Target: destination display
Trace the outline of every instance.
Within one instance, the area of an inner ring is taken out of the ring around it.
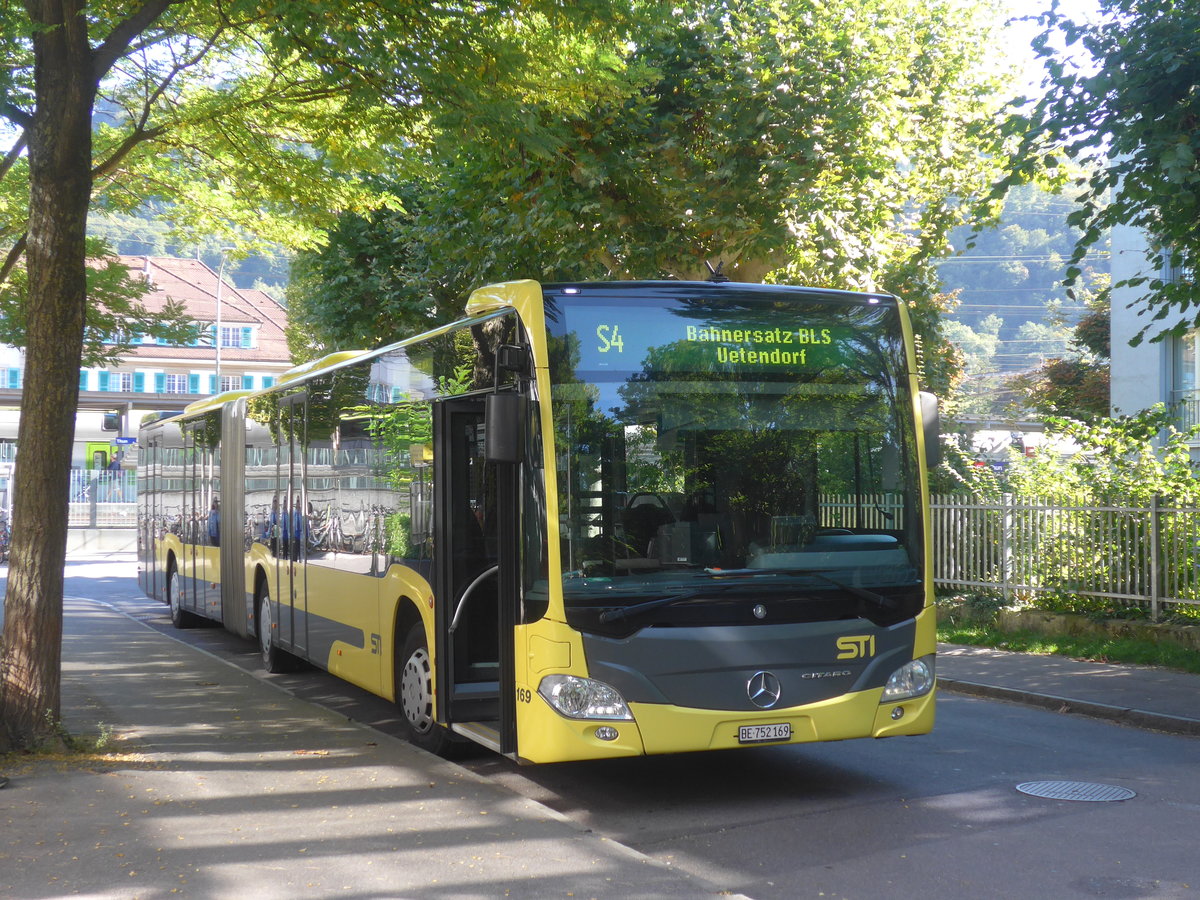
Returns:
[[[639,372],[797,372],[837,365],[858,354],[852,348],[865,335],[844,324],[834,325],[820,315],[802,316],[802,310],[771,310],[769,315],[738,311],[725,316],[698,314],[696,310],[656,306],[570,305],[564,311],[568,334],[574,337],[572,351],[579,353],[575,371],[599,375],[605,372],[625,376]]]

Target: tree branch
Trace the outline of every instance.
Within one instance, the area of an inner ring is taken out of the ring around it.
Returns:
[[[0,114],[24,130],[29,128],[33,123],[33,119],[32,115],[9,101],[4,101],[0,103]]]
[[[162,125],[151,128],[146,127],[151,115],[153,105],[165,95],[168,88],[180,73],[197,64],[211,51],[222,31],[219,27],[216,33],[204,41],[201,49],[182,61],[176,61],[144,100],[137,123],[131,132],[105,160],[96,165],[93,171],[93,177],[98,180],[109,176],[117,170],[120,164],[139,144],[153,140],[170,130],[170,125]]]
[[[0,284],[3,284],[8,278],[11,272],[25,251],[27,235],[27,233],[21,235],[10,250],[2,266],[0,266]]]
[[[169,130],[168,126],[160,126],[155,128],[145,129],[139,128],[129,134],[113,151],[105,160],[93,168],[92,173],[95,180],[103,179],[114,173],[119,167],[120,163],[140,144],[157,138]]]
[[[22,131],[8,153],[0,164],[0,179],[2,179],[8,171],[20,157],[27,144],[27,131]]]
[[[132,41],[142,33],[171,6],[184,2],[184,0],[148,0],[131,15],[116,25],[103,42],[93,52],[93,76],[97,84],[127,51]]]

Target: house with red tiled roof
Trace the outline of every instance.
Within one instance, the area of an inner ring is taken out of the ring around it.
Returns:
[[[80,395],[73,466],[103,469],[123,447],[122,462],[129,468],[136,456],[134,440],[141,421],[148,413],[177,412],[194,400],[227,390],[260,389],[271,386],[292,364],[285,337],[286,309],[263,291],[236,288],[200,260],[162,257],[121,256],[119,260],[150,283],[153,289],[141,300],[151,309],[161,309],[170,299],[183,304],[189,317],[203,325],[200,339],[188,345],[174,345],[144,336],[118,363],[101,368],[87,368],[80,371]],[[10,347],[0,352],[0,462],[13,455],[22,398],[23,352]]]

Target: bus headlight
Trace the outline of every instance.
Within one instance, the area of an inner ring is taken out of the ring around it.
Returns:
[[[891,674],[882,693],[881,703],[910,699],[924,695],[932,689],[934,682],[934,657],[931,655],[908,662]]]
[[[632,720],[633,716],[618,691],[603,682],[564,674],[553,674],[543,678],[537,691],[555,711],[566,717],[574,719],[595,719]]]

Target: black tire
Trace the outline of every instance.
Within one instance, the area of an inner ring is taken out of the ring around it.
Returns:
[[[396,660],[396,702],[402,714],[402,721],[406,736],[410,743],[436,755],[451,756],[459,744],[445,727],[434,721],[431,659],[428,650],[424,626],[419,622],[409,630],[400,653]]]
[[[182,601],[180,581],[176,565],[172,562],[168,568],[167,581],[167,596],[172,624],[176,629],[187,629],[195,627],[202,622],[201,617],[182,608]]]
[[[291,667],[292,657],[275,643],[274,638],[275,629],[268,585],[265,578],[256,593],[255,616],[256,629],[263,665],[268,673],[279,673],[289,671]]]

